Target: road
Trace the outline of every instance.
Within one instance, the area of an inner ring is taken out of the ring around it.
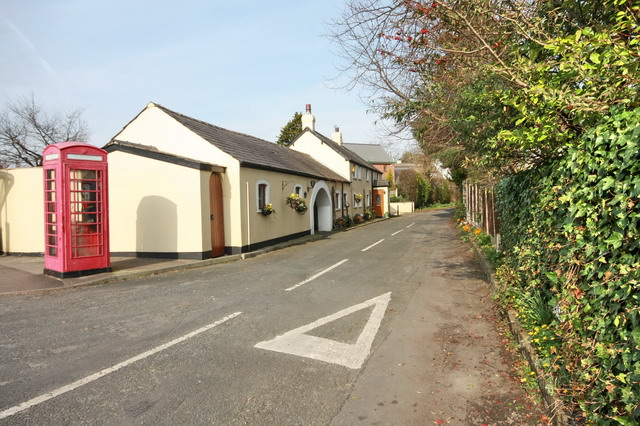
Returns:
[[[0,298],[0,424],[306,424],[431,424],[441,421],[462,424],[525,424],[539,409],[514,403],[526,399],[510,373],[493,319],[488,289],[450,225],[450,211],[437,211],[400,217],[332,235],[328,238],[266,254],[253,259],[112,284],[43,294]],[[513,400],[511,407],[497,410],[485,406]]]

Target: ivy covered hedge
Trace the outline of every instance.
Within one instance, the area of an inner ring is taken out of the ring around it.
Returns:
[[[507,295],[505,301],[517,309],[528,328],[546,371],[553,377],[559,392],[572,405],[580,408],[589,423],[640,424],[640,109],[628,111],[620,109],[613,111],[567,150],[562,158],[544,166],[516,174],[502,181],[496,189],[506,263],[497,273]]]

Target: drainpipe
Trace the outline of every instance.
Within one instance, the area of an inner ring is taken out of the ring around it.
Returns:
[[[247,243],[248,251],[250,251],[250,232],[251,234],[250,227],[250,214],[251,210],[250,201],[249,187],[249,183],[247,180],[246,185],[246,201],[247,223]],[[242,252],[242,247],[241,250]]]
[[[344,182],[342,182],[341,185],[341,195],[340,193],[341,201],[341,215],[344,216],[345,205],[344,194]]]

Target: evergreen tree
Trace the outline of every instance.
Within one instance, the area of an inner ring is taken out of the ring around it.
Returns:
[[[291,120],[282,128],[279,136],[277,142],[279,145],[286,146],[293,142],[293,141],[302,131],[302,123],[301,121],[302,115],[300,112],[296,112]]]

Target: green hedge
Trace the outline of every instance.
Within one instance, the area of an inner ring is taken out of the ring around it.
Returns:
[[[496,189],[506,263],[497,273],[508,294],[506,301],[519,310],[548,371],[554,378],[561,395],[580,407],[589,423],[608,424],[639,424],[640,420],[640,207],[640,108],[632,111],[613,111],[600,125],[588,132],[558,160],[551,164],[514,175],[502,181]]]

